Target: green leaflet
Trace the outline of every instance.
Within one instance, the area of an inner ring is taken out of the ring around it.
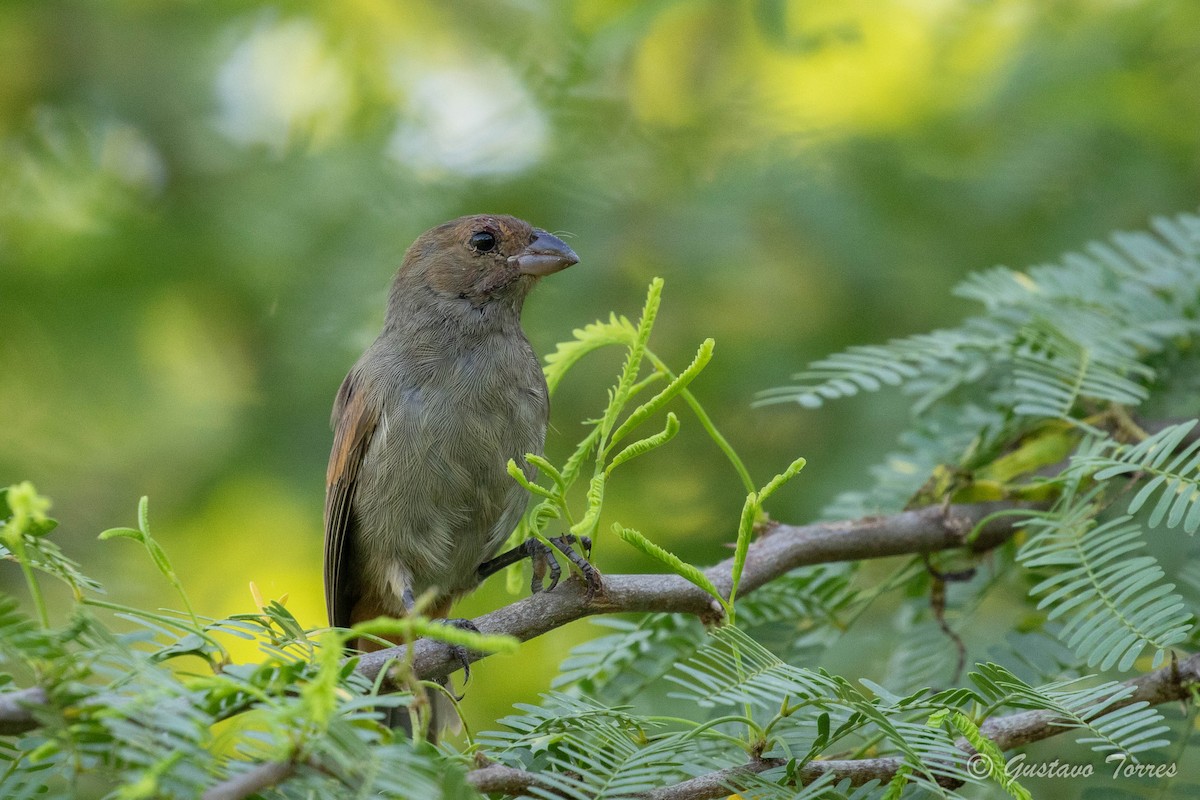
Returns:
[[[612,458],[605,469],[605,474],[610,474],[616,467],[667,443],[676,435],[679,429],[678,417],[672,412],[667,413],[666,425],[662,431],[628,445]]]
[[[573,331],[574,340],[559,343],[554,351],[546,356],[544,371],[550,393],[553,393],[567,372],[580,360],[590,353],[607,346],[619,345],[628,346],[633,343],[637,335],[637,331],[627,318],[613,313],[607,322],[597,321]]]
[[[411,616],[402,618],[379,617],[356,624],[347,630],[343,640],[348,641],[360,636],[397,636],[409,639],[428,638],[482,652],[515,652],[520,642],[512,636],[485,634],[459,628],[420,616]]]
[[[148,513],[148,497],[144,496],[139,500],[138,511],[139,529],[125,527],[113,528],[103,531],[98,538],[104,540],[115,538],[128,538],[141,543],[146,550],[158,570],[171,584],[176,591],[194,622],[199,623],[186,592],[165,551],[151,534]]]
[[[710,594],[728,613],[731,608],[712,582],[696,567],[683,561],[677,556],[652,542],[636,530],[614,523],[612,529],[616,535],[645,554],[654,558],[666,566],[673,572]]]
[[[930,726],[939,726],[948,721],[977,751],[971,760],[986,766],[988,776],[995,780],[1014,800],[1033,800],[1029,791],[1010,775],[1007,769],[1007,760],[1002,750],[993,742],[982,734],[979,728],[971,719],[961,712],[953,709],[943,709],[931,715],[929,722]]]
[[[615,344],[627,349],[617,382],[608,391],[604,409],[560,468],[537,454],[527,454],[525,460],[551,481],[549,488],[529,479],[514,460],[507,465],[509,473],[524,489],[542,499],[525,514],[519,536],[510,537],[510,547],[529,535],[545,539],[555,535],[546,528],[559,518],[575,536],[593,537],[599,529],[607,486],[619,467],[671,441],[680,429],[680,416],[666,408],[677,397],[681,397],[748,487],[753,487],[743,463],[687,388],[710,362],[715,346],[713,339],[703,340],[690,364],[677,375],[647,347],[661,304],[663,281],[656,277],[649,285],[641,314],[636,323],[616,314],[576,330],[572,341],[561,343],[546,359],[545,373],[552,392],[570,369],[591,352]],[[640,426],[666,411],[663,429],[624,446],[619,446]],[[590,470],[582,511],[572,507],[578,494],[571,492],[580,478]],[[639,394],[661,381],[666,383],[652,396],[629,411],[629,405]],[[516,570],[510,570],[508,584],[516,592],[523,584]]]
[[[1017,556],[1026,567],[1052,570],[1051,574],[1030,589],[1030,597],[1040,597],[1038,609],[1048,609],[1049,618],[1064,621],[1058,636],[1091,667],[1129,669],[1145,648],[1153,647],[1155,667],[1163,661],[1169,647],[1186,639],[1194,623],[1180,596],[1172,593],[1175,585],[1163,582],[1164,571],[1146,551],[1139,525],[1126,515],[1097,524],[1094,518],[1098,487],[1082,495],[1068,494],[1051,513],[1040,515],[1029,523],[1031,535]]]
[[[703,369],[711,358],[715,344],[711,338],[704,341],[693,360],[685,370],[672,380],[655,396],[632,412],[610,437],[608,449],[612,448],[615,444],[631,431],[665,406],[671,399],[680,394]]]
[[[1189,421],[1169,426],[1142,441],[1132,445],[1106,438],[1083,448],[1072,460],[1072,471],[1077,474],[1091,474],[1096,481],[1107,481],[1122,475],[1142,480],[1142,485],[1129,501],[1128,514],[1135,514],[1144,507],[1152,508],[1146,522],[1152,529],[1164,523],[1169,528],[1182,527],[1189,535],[1200,529],[1200,438],[1184,444],[1199,421]]]
[[[762,513],[763,503],[779,488],[801,471],[807,462],[804,458],[798,458],[791,463],[787,469],[773,477],[761,490],[748,494],[741,513],[735,547],[734,563],[732,569],[732,585],[729,601],[732,606],[738,591],[755,525]]]

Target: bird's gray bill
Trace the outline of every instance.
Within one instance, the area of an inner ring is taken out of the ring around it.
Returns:
[[[515,262],[520,273],[539,277],[551,274],[578,263],[579,259],[575,252],[563,241],[545,231],[536,230],[536,237],[523,251],[510,259]]]

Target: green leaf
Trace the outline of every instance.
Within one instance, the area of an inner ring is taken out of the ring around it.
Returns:
[[[1128,513],[1133,514],[1158,497],[1148,519],[1149,527],[1156,527],[1165,521],[1168,528],[1182,527],[1190,534],[1200,529],[1200,438],[1185,445],[1186,439],[1199,420],[1169,426],[1133,446],[1107,438],[1085,447],[1072,460],[1072,473],[1091,474],[1096,481],[1106,481],[1119,476],[1132,474],[1143,480],[1149,478],[1129,502]]]
[[[672,439],[677,433],[679,429],[679,422],[674,412],[669,412],[666,419],[666,425],[662,431],[649,437],[642,439],[627,446],[614,457],[605,468],[605,474],[610,474],[618,466],[663,445]]]
[[[632,412],[610,437],[609,449],[630,432],[645,421],[683,391],[705,367],[711,358],[715,344],[714,340],[710,338],[703,342],[690,365],[657,394]]]
[[[1169,647],[1187,639],[1194,622],[1182,598],[1172,592],[1175,585],[1163,582],[1164,572],[1152,556],[1146,553],[1140,527],[1127,515],[1096,525],[1093,518],[1096,490],[1082,496],[1066,496],[1051,513],[1031,519],[1028,525],[1031,535],[1019,550],[1018,558],[1026,567],[1053,569],[1053,573],[1030,589],[1030,596],[1041,596],[1037,608],[1048,610],[1048,619],[1062,619],[1065,625],[1056,634],[1093,668],[1129,670],[1146,647],[1155,649],[1155,667],[1163,660]]]
[[[105,530],[98,535],[98,540],[107,540],[115,538],[127,538],[132,539],[140,543],[144,541],[144,537],[141,531],[137,529],[126,527],[116,527]]]
[[[128,538],[139,542],[143,545],[159,572],[168,580],[179,595],[188,613],[195,624],[199,627],[199,620],[195,614],[188,597],[165,551],[151,534],[148,511],[149,498],[144,496],[139,500],[138,511],[139,529],[125,527],[111,528],[104,531],[98,536],[102,540],[117,538]]]
[[[532,482],[527,478],[523,469],[517,465],[514,459],[509,458],[506,466],[508,474],[524,488],[532,494],[538,495],[550,499],[556,499],[557,495],[553,492],[537,484]]]
[[[969,677],[993,703],[1024,709],[1043,709],[1055,715],[1054,725],[1080,729],[1090,735],[1079,740],[1079,744],[1088,744],[1096,752],[1121,752],[1134,754],[1168,744],[1160,736],[1169,730],[1160,713],[1144,702],[1116,707],[1133,693],[1136,687],[1112,681],[1096,683],[1094,675],[1034,687],[1021,680],[1005,667],[992,663],[978,664]]]
[[[526,462],[532,465],[551,479],[558,488],[560,492],[564,492],[567,488],[567,484],[562,474],[555,466],[542,456],[535,453],[526,453],[525,458]]]
[[[702,589],[716,599],[728,613],[729,605],[711,581],[696,567],[683,561],[677,556],[649,540],[637,530],[614,523],[612,529],[622,540],[667,566],[671,571]]]
[[[731,577],[732,581],[729,603],[732,608],[736,597],[752,537],[754,525],[760,506],[758,493],[752,492],[746,497],[740,518]]]
[[[680,697],[705,708],[721,705],[735,706],[748,704],[765,709],[778,710],[782,697],[794,701],[804,701],[816,698],[833,698],[843,693],[837,680],[822,672],[803,668],[785,662],[736,625],[724,625],[710,631],[707,643],[691,658],[675,667],[676,674],[668,675],[667,679],[681,688]]]
[[[602,448],[601,455],[607,452],[607,437],[610,435],[617,418],[629,398],[638,376],[661,301],[663,282],[661,278],[656,278],[651,281],[636,332],[634,340],[630,343],[618,382],[612,392],[600,424]]]
[[[760,506],[778,489],[797,475],[806,465],[806,459],[802,457],[796,459],[782,472],[773,477],[758,493],[758,502]]]
[[[615,345],[630,346],[636,339],[637,331],[628,319],[613,313],[607,322],[597,321],[573,331],[574,340],[557,344],[556,350],[546,356],[544,371],[549,391],[552,394],[568,371],[580,360],[588,354],[602,348]]]
[[[506,635],[486,634],[464,629],[419,616],[401,618],[379,617],[356,624],[350,628],[344,636],[347,641],[360,636],[377,636],[432,639],[482,652],[501,653],[511,653],[518,649],[520,642],[516,637]]]
[[[571,532],[578,536],[592,536],[599,524],[599,519],[602,509],[606,483],[606,474],[602,472],[593,476],[589,483],[587,494],[588,507],[582,519],[571,527]]]
[[[139,501],[138,508],[138,518],[139,526],[146,536],[150,537],[150,529],[148,513],[148,504],[149,500],[148,496],[142,496]]]
[[[953,709],[943,709],[930,718],[930,724],[940,725],[948,718],[952,726],[962,734],[977,752],[973,759],[982,759],[987,768],[988,775],[1000,785],[1014,800],[1032,800],[1032,795],[1007,771],[1007,760],[1003,751],[993,742],[984,735],[971,719],[961,712]]]

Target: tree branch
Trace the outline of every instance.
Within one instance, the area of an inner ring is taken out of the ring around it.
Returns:
[[[292,761],[268,761],[263,762],[212,787],[203,794],[202,800],[241,800],[280,783],[290,777],[296,766]]]
[[[969,547],[982,552],[1005,542],[1013,533],[1013,516],[994,516],[998,513],[1030,507],[1008,501],[943,507],[929,507],[893,515],[802,526],[776,524],[750,546],[739,589],[741,597],[798,566],[920,553],[965,547],[967,534],[981,526]],[[589,599],[580,580],[565,580],[555,591],[536,594],[473,620],[480,632],[507,634],[525,641],[588,615],[625,612],[685,612],[712,620],[719,618],[720,608],[708,594],[674,574],[605,575],[601,590]],[[206,793],[206,800],[236,800],[285,779],[295,766],[288,762],[267,762],[223,782]],[[39,726],[30,708],[47,704],[45,693],[39,687],[0,695],[0,734],[18,734]],[[430,639],[414,642],[414,671],[422,680],[445,676],[462,666],[458,654],[447,645]],[[520,778],[526,787],[537,785],[536,775],[494,765],[472,772],[472,780],[499,787],[488,791],[506,791],[502,786]],[[362,654],[357,670],[374,680],[391,660],[405,658],[405,646]],[[707,569],[706,575],[726,597],[731,585],[732,558]],[[486,657],[484,653],[470,653],[471,661]]]
[[[484,794],[497,793],[515,796],[523,794],[532,788],[538,787],[555,794],[557,788],[544,781],[536,774],[519,769],[498,764],[491,764],[471,771],[467,775],[467,780],[475,789]]]
[[[924,553],[964,547],[967,535],[982,522],[982,527],[970,546],[974,551],[989,551],[1013,535],[1013,516],[993,516],[997,513],[1034,507],[1013,502],[992,502],[966,505],[932,506],[893,515],[800,526],[776,524],[750,546],[739,589],[740,597],[795,568],[806,565]],[[525,641],[589,615],[628,612],[674,612],[694,614],[709,620],[718,618],[721,610],[707,593],[673,573],[671,574],[605,575],[602,588],[589,599],[580,580],[566,580],[552,592],[538,593],[473,620],[480,633],[507,634]],[[458,655],[447,645],[430,639],[414,642],[413,670],[420,679],[432,679],[447,675],[462,666]],[[389,661],[405,658],[406,649],[403,645],[361,655],[357,670],[374,680]],[[707,576],[726,597],[731,585],[732,557],[706,570]],[[470,660],[482,659],[486,653],[470,653]]]
[[[1106,707],[1106,712],[1141,702],[1155,705],[1174,700],[1189,700],[1193,688],[1200,683],[1200,654],[1195,654],[1150,673],[1125,681],[1122,685],[1135,687],[1131,695]],[[785,766],[787,760],[775,758],[758,758],[746,764],[715,771],[671,786],[649,791],[639,796],[647,800],[707,800],[728,796],[744,784],[747,777]],[[981,733],[1005,750],[1072,731],[1050,711],[1032,710],[986,719],[980,727]],[[878,779],[885,783],[891,780],[905,763],[899,757],[869,759],[811,761],[797,772],[797,783],[809,784],[826,774],[834,774],[839,780],[849,778],[854,786]],[[518,795],[532,786],[545,784],[539,776],[516,769],[493,765],[468,773],[468,781],[481,792],[501,792],[511,795]],[[965,753],[976,752],[964,738],[956,743]]]

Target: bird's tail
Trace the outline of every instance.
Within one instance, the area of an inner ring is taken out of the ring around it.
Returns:
[[[444,692],[431,688],[421,687],[422,696],[413,698],[412,703],[424,702],[428,707],[430,721],[425,738],[434,744],[446,729],[455,734],[463,727],[454,705]],[[408,705],[378,706],[383,715],[383,723],[393,730],[401,730],[409,736],[413,736],[413,716]],[[349,648],[361,652],[370,652],[404,644],[400,637],[382,636],[387,644],[383,644],[374,639],[363,638],[355,639],[348,643]],[[447,678],[446,687],[450,692],[455,690]],[[444,612],[438,616],[445,616]]]
[[[440,691],[434,689],[422,688],[424,702],[428,704],[430,717],[426,737],[429,742],[436,744],[442,734],[446,732],[457,733],[461,728],[461,723],[452,702]],[[408,706],[389,706],[378,709],[383,713],[383,724],[396,731],[402,731],[408,737],[412,737],[412,715]]]

